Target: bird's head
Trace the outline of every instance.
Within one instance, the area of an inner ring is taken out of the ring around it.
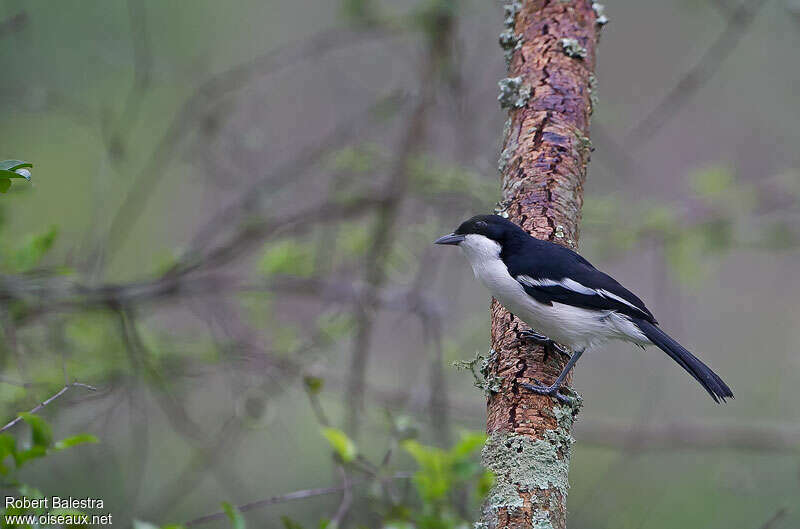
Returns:
[[[453,233],[443,236],[436,240],[434,244],[451,245],[459,245],[466,251],[473,247],[486,249],[499,250],[504,244],[524,233],[515,223],[497,215],[477,215],[463,222]]]

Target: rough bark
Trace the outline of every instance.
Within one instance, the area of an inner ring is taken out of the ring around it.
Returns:
[[[509,63],[509,77],[500,82],[500,103],[509,110],[500,162],[503,195],[498,210],[536,237],[575,248],[578,237],[583,185],[591,148],[588,138],[594,83],[595,46],[603,23],[602,6],[586,1],[530,0],[506,5],[506,29],[499,37]],[[562,404],[550,397],[536,395],[520,387],[520,383],[553,382],[567,360],[556,354],[548,355],[542,347],[520,343],[517,335],[528,327],[493,300],[491,307],[492,348],[487,368],[487,387],[498,390],[488,397],[487,442],[483,454],[484,464],[496,474],[496,483],[485,504],[481,526],[495,528],[566,528],[566,506],[573,420],[580,405],[580,397],[573,392],[575,405]]]

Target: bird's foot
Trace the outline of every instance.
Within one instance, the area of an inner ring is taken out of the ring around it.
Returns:
[[[572,405],[572,399],[559,393],[561,386],[557,385],[546,386],[541,384],[538,380],[534,379],[537,385],[525,383],[519,384],[523,387],[534,393],[541,395],[545,395],[553,397],[562,402],[569,405]]]
[[[531,330],[520,331],[519,336],[520,340],[533,342],[542,345],[549,350],[554,351],[568,359],[571,357],[571,353],[556,343],[556,342],[544,335]]]

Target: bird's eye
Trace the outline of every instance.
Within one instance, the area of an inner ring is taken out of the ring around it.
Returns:
[[[481,228],[481,229],[489,227],[488,226],[488,224],[486,222],[482,221],[478,221],[475,226],[477,227],[475,228]]]

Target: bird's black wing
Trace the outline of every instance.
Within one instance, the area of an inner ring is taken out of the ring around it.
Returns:
[[[530,244],[508,256],[502,256],[510,274],[520,283],[528,294],[539,302],[549,304],[556,302],[583,308],[597,310],[611,310],[636,318],[640,318],[655,324],[656,320],[641,300],[610,276],[598,270],[585,259],[571,250],[545,241],[536,240]]]

